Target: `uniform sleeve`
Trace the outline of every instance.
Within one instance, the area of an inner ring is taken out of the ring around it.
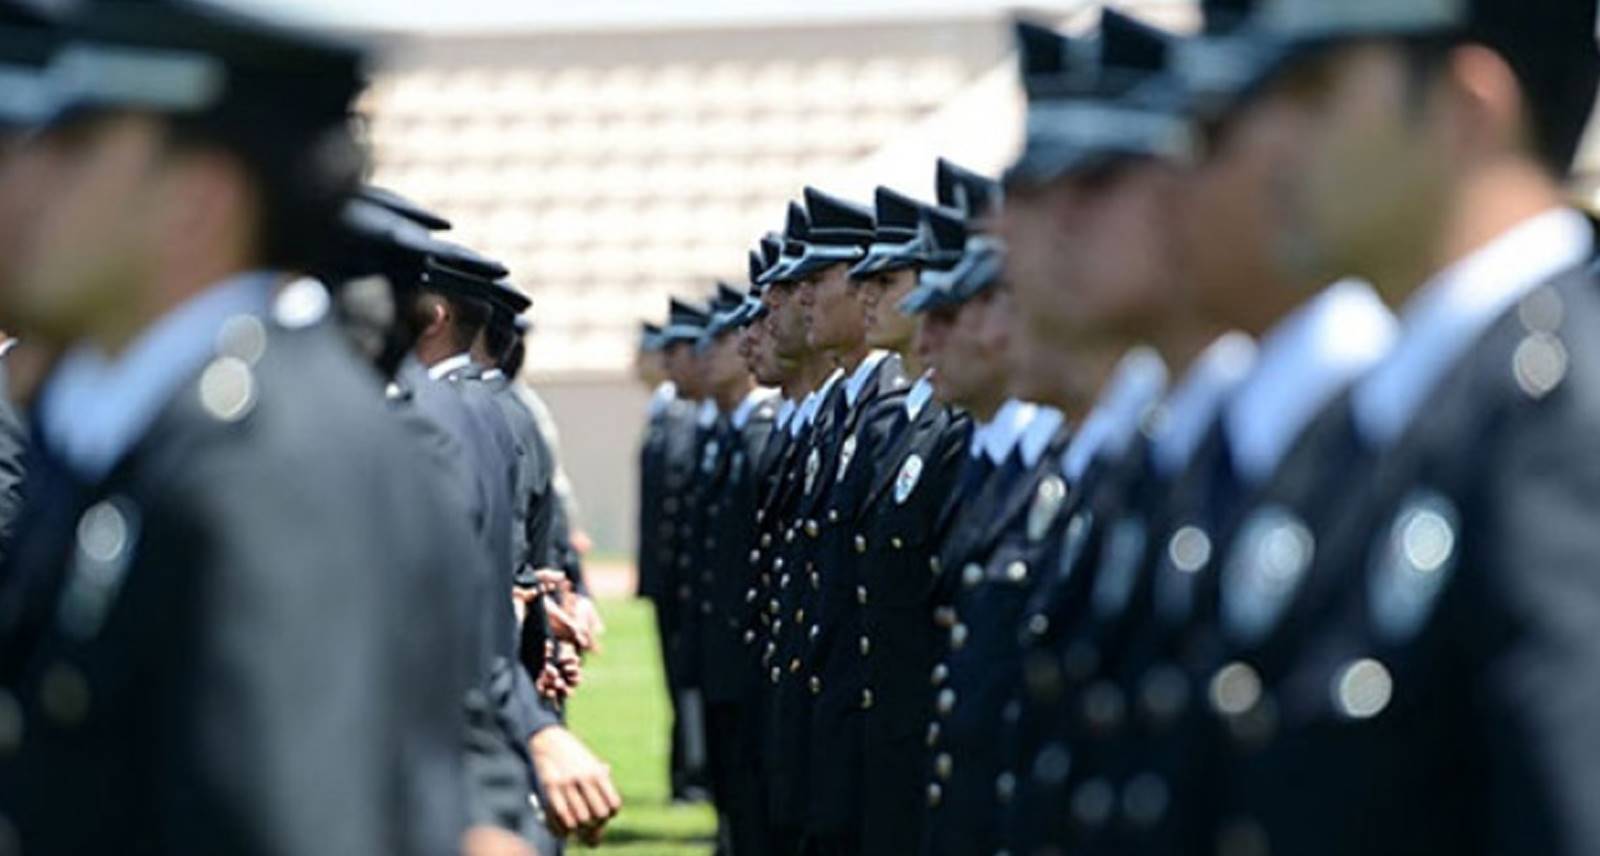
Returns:
[[[373,510],[348,508],[353,501],[377,501],[365,490],[335,482],[347,469],[304,461],[294,470],[316,470],[329,475],[313,487],[286,476],[285,462],[256,459],[249,462],[196,459],[189,484],[172,486],[185,516],[200,519],[193,532],[169,533],[173,568],[193,575],[192,625],[186,634],[192,665],[172,688],[162,728],[176,750],[159,787],[168,853],[292,856],[435,853],[453,845],[450,820],[415,816],[407,794],[426,792],[434,783],[420,758],[459,759],[462,727],[458,651],[445,644],[430,658],[422,645],[397,645],[398,616],[425,614],[423,604],[411,602],[409,580],[391,580]],[[458,783],[442,785],[442,794],[460,796]]]
[[[1510,429],[1500,431],[1500,452],[1492,469],[1482,473],[1470,507],[1484,512],[1478,522],[1467,516],[1466,543],[1481,546],[1463,556],[1469,581],[1481,587],[1474,612],[1463,632],[1482,647],[1479,673],[1471,679],[1482,694],[1481,740],[1462,750],[1488,752],[1492,792],[1485,803],[1494,813],[1490,853],[1600,854],[1600,681],[1600,455],[1594,454],[1600,420],[1591,389],[1569,388],[1567,401],[1531,407],[1516,415]]]

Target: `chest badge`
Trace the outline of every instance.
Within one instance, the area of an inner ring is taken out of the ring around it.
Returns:
[[[1037,542],[1043,539],[1065,502],[1067,491],[1064,480],[1057,476],[1052,475],[1041,482],[1030,507],[1027,522],[1027,537],[1030,542]]]
[[[808,495],[812,493],[821,468],[820,449],[812,448],[807,458],[804,491]]]
[[[1314,553],[1314,538],[1308,527],[1288,509],[1281,506],[1266,506],[1251,514],[1241,527],[1237,543],[1222,570],[1221,585],[1221,609],[1225,631],[1239,643],[1249,645],[1261,642],[1277,626],[1294,600],[1311,566]]]
[[[858,438],[854,435],[850,435],[842,444],[838,469],[836,476],[836,482],[843,483],[856,452],[858,444]]]
[[[906,458],[896,478],[894,493],[895,504],[903,505],[910,497],[920,480],[924,467],[924,462],[921,456],[917,454],[911,454]]]
[[[1374,628],[1387,643],[1401,643],[1416,635],[1431,615],[1437,600],[1453,573],[1458,555],[1459,514],[1453,504],[1441,494],[1427,490],[1410,496],[1374,546],[1369,570],[1368,605]]]
[[[139,514],[132,502],[122,497],[113,497],[90,506],[79,519],[71,565],[58,609],[57,622],[62,632],[79,640],[88,640],[98,634],[118,596],[131,563],[139,533]]]

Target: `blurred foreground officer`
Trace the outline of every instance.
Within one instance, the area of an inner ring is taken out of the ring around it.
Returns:
[[[37,397],[39,444],[0,615],[0,813],[0,837],[11,852],[72,853],[434,854],[454,851],[464,825],[459,749],[463,660],[450,622],[416,622],[454,595],[434,569],[416,567],[432,519],[451,510],[434,500],[368,371],[329,325],[286,326],[268,312],[279,271],[309,268],[361,166],[344,125],[360,80],[361,55],[351,48],[194,7],[105,4],[92,7],[50,75],[65,86],[52,121],[29,148],[55,171],[16,287],[3,298],[22,335],[65,351]]]
[[[1404,2],[1369,8],[1330,3],[1265,4],[1248,38],[1275,61],[1250,67],[1250,84],[1282,83],[1309,118],[1306,160],[1279,198],[1304,271],[1366,276],[1402,316],[1396,345],[1352,390],[1346,415],[1355,449],[1316,470],[1339,514],[1293,504],[1254,508],[1223,565],[1219,617],[1229,656],[1210,683],[1229,759],[1216,840],[1223,853],[1591,853],[1600,848],[1600,749],[1588,724],[1600,711],[1600,663],[1594,656],[1600,589],[1592,570],[1600,545],[1592,525],[1600,493],[1591,447],[1600,417],[1600,360],[1592,333],[1599,322],[1592,223],[1565,205],[1561,189],[1594,101],[1597,74],[1594,3],[1477,1],[1455,4]],[[1315,781],[1311,789],[1282,788],[1291,781]]]

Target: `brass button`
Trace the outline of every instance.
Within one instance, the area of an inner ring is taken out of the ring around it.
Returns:
[[[963,648],[969,636],[969,632],[967,626],[963,623],[957,623],[951,628],[950,635],[950,644],[953,649],[958,650]]]
[[[833,524],[839,521],[840,517],[836,509],[830,509],[827,516],[829,523]]]
[[[801,666],[800,658],[793,658],[790,662],[788,667],[789,673],[798,673]]]
[[[820,524],[815,520],[808,520],[805,524],[805,531],[808,536],[814,539],[820,536]]]
[[[761,552],[760,549],[752,549],[749,558],[750,563],[753,565],[759,564],[761,556]]]
[[[854,539],[854,545],[855,551],[859,554],[863,554],[867,552],[868,543],[865,537],[861,535],[857,535]]]
[[[776,684],[779,682],[781,675],[780,667],[774,666],[770,670],[770,682]]]
[[[904,548],[904,542],[902,538],[896,536],[891,538],[890,543],[894,550],[900,550]]]
[[[869,637],[864,635],[860,637],[859,643],[860,653],[864,656],[869,655],[871,650],[871,642]]]
[[[818,625],[813,625],[809,628],[808,635],[809,639],[813,641],[819,636],[820,628]]]
[[[771,533],[765,533],[761,536],[760,547],[763,549],[770,548],[773,541]]]
[[[938,778],[944,781],[948,781],[953,773],[953,757],[948,753],[939,753],[935,759],[935,772]]]
[[[871,689],[867,688],[862,690],[861,701],[861,705],[862,709],[867,710],[872,708],[874,703],[874,696]]]
[[[942,798],[942,788],[936,783],[931,783],[928,787],[927,794],[928,804],[930,808],[936,808],[940,805]]]
[[[944,663],[939,663],[933,668],[931,677],[933,686],[937,687],[942,685],[948,679],[949,671],[948,666]]]
[[[1025,562],[1019,561],[1014,561],[1007,566],[1006,573],[1007,579],[1014,583],[1020,583],[1026,580],[1028,576],[1028,568]]]
[[[868,589],[864,586],[858,586],[856,592],[858,604],[862,605],[866,605],[868,601]]]
[[[963,568],[962,575],[962,584],[968,588],[976,587],[983,580],[983,569],[978,563],[969,563]]]
[[[947,715],[953,710],[957,700],[956,692],[950,688],[945,688],[940,691],[937,697],[937,710],[942,715]]]
[[[926,736],[926,744],[928,748],[933,748],[938,744],[941,734],[941,728],[939,722],[930,722]]]
[[[752,603],[758,598],[758,591],[754,586],[746,590],[745,601],[747,604]]]
[[[796,610],[795,619],[796,623],[804,623],[805,619],[805,611],[802,607]]]
[[[934,556],[929,558],[929,564],[930,570],[933,575],[939,575],[942,571],[942,564],[938,556]]]
[[[746,630],[743,637],[745,644],[753,644],[756,638],[756,634],[754,630]]]
[[[822,685],[819,677],[814,676],[810,678],[808,683],[810,691],[813,695],[817,695],[821,693]]]

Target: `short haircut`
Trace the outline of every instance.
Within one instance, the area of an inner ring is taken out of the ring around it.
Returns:
[[[1591,0],[1471,0],[1473,21],[1464,38],[1491,48],[1506,60],[1517,77],[1525,101],[1532,154],[1557,177],[1564,177],[1570,172],[1596,99],[1597,86],[1600,82],[1600,50],[1596,44],[1596,4]]]
[[[449,333],[451,346],[458,352],[464,352],[471,349],[478,335],[488,323],[491,313],[490,305],[484,301],[430,289],[424,289],[417,292],[416,311],[420,320],[419,329],[426,327],[429,322],[427,315],[431,301],[443,302],[448,308],[450,315]]]

